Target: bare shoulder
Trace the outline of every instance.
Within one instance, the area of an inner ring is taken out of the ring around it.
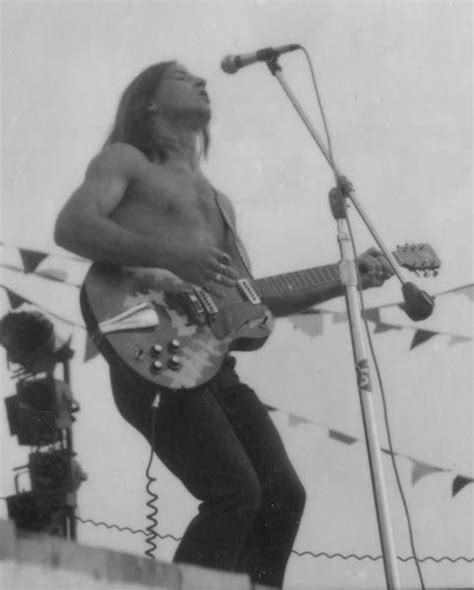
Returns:
[[[149,164],[149,162],[143,153],[132,145],[123,143],[114,143],[107,146],[92,159],[87,169],[86,178],[108,175],[115,176],[119,176],[127,180],[131,180],[137,177]]]

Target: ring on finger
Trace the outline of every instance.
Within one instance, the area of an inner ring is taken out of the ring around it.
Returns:
[[[216,273],[214,278],[215,282],[220,283],[222,282],[222,274],[220,273]]]

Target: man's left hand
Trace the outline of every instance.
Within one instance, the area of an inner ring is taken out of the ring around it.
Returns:
[[[394,272],[385,256],[375,248],[371,248],[358,257],[357,262],[363,289],[368,288],[381,286],[387,279],[393,276]]]

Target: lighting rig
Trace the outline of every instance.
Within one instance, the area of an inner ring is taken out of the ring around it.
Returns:
[[[74,457],[72,427],[75,418],[73,414],[80,409],[70,389],[70,361],[73,355],[69,340],[64,342],[55,332],[53,323],[45,316],[37,311],[11,311],[0,320],[0,343],[6,348],[8,368],[16,385],[16,393],[5,399],[7,418],[12,436],[16,436],[20,445],[30,447],[28,463],[15,469],[15,494],[6,498],[9,516],[15,523],[18,529],[45,533],[75,540],[76,536],[75,508],[77,504],[76,490],[87,477]],[[29,489],[22,489],[23,475],[29,475]],[[54,374],[58,365],[62,366],[62,379],[57,379]]]

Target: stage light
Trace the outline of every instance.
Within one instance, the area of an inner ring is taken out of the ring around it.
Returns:
[[[68,383],[49,377],[38,379],[22,380],[17,382],[17,394],[9,397],[5,400],[8,420],[11,434],[18,436],[19,445],[42,446],[60,441],[62,436],[61,430],[70,428],[73,420],[72,413],[78,410],[78,405],[73,398]]]
[[[87,477],[80,466],[78,462],[74,460],[68,451],[60,450],[52,450],[54,451],[30,453],[29,468],[31,484],[33,492],[45,493],[66,494],[77,491],[81,484]]]
[[[68,343],[56,335],[52,322],[42,313],[35,311],[13,311],[4,316],[0,322],[0,343],[7,349],[7,361],[20,365],[27,372],[34,374],[45,371],[52,371],[57,362],[64,362],[72,358],[73,354]]]
[[[67,537],[68,525],[68,520],[73,513],[73,508],[65,495],[57,494],[38,494],[31,492],[23,492],[6,498],[8,514],[9,518],[13,520],[18,529],[34,532],[39,532],[56,536]]]
[[[17,528],[24,530],[66,537],[75,528],[74,511],[77,505],[76,491],[87,476],[68,450],[51,450],[53,451],[31,453],[29,459],[29,465],[16,469],[15,484],[16,494],[6,498],[8,513],[9,518],[15,521]],[[29,473],[32,491],[19,491],[19,481],[22,476]]]

